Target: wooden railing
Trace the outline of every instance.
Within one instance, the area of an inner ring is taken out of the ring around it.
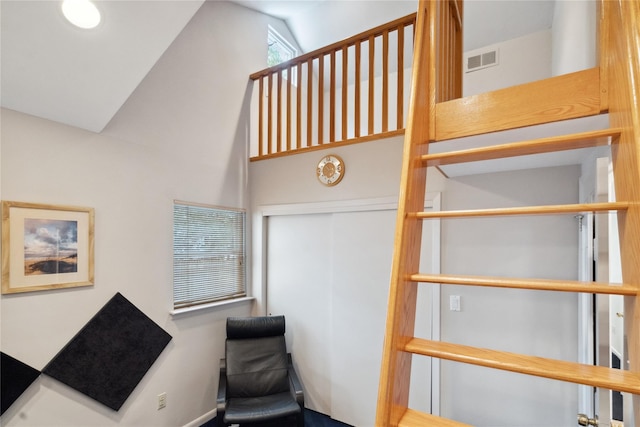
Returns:
[[[415,13],[394,21],[256,73],[249,77],[258,81],[257,153],[252,153],[252,158],[262,158],[270,155],[321,146],[338,141],[361,138],[370,135],[403,129],[405,90],[404,68],[412,55],[412,46],[406,46],[407,38],[411,43]],[[397,76],[393,93],[396,99],[394,123],[389,127],[390,69],[395,71]],[[395,39],[393,50],[396,54],[394,64],[390,66],[390,39]],[[409,30],[411,37],[405,36]]]
[[[256,120],[252,125],[251,161],[324,148],[330,145],[357,143],[402,134],[404,130],[410,82],[406,76],[412,65],[414,30],[416,14],[414,13],[270,68],[252,74],[250,78],[257,82],[257,95],[254,99]],[[461,97],[461,74],[462,40],[459,0],[442,2],[450,7],[442,7],[440,36],[445,40],[446,49],[438,60],[440,74],[439,101]],[[458,58],[453,61],[444,57]]]
[[[441,8],[438,12],[438,24],[437,28],[439,41],[437,44],[437,66],[436,79],[437,83],[436,92],[436,102],[441,102],[462,98],[462,57],[463,51],[462,20],[463,0],[450,0],[436,4]]]
[[[624,330],[627,338],[628,358],[628,369],[640,377],[640,244],[640,159],[640,35],[638,31],[640,23],[640,0],[617,2],[601,1],[601,3],[608,32],[604,38],[606,44],[603,50],[607,73],[608,99],[609,113],[611,125],[622,129],[619,143],[612,150],[612,159],[616,199],[632,202],[625,216],[618,214],[620,251],[623,282],[634,284],[636,288],[636,295],[632,297],[625,297],[624,316]],[[625,409],[625,425],[640,425],[640,392],[636,392],[631,399],[630,409]]]

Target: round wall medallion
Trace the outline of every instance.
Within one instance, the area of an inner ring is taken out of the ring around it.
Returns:
[[[343,160],[337,155],[330,154],[323,157],[319,162],[316,169],[317,179],[323,184],[327,186],[332,186],[338,184],[344,176],[345,170],[345,165]]]

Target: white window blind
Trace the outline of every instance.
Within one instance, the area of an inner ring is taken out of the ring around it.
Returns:
[[[246,296],[245,275],[245,212],[241,210],[191,204],[183,202],[174,202],[174,309],[223,300],[237,298]]]

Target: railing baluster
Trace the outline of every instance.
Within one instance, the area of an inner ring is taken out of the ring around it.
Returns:
[[[330,116],[329,139],[330,143],[335,141],[335,115],[336,95],[335,93],[336,89],[336,85],[335,81],[336,77],[336,65],[335,50],[332,50],[330,56],[330,101],[329,112]]]
[[[313,117],[313,109],[312,104],[313,98],[312,94],[313,90],[313,58],[309,58],[307,62],[307,124],[306,122],[307,129],[307,139],[306,146],[309,147],[312,145],[312,133],[313,125],[312,127]]]
[[[371,35],[368,40],[369,46],[369,63],[368,78],[369,82],[368,89],[368,135],[372,135],[374,132],[374,88],[375,72],[374,65],[375,51],[375,40],[374,35]]]
[[[273,122],[272,115],[272,103],[273,97],[272,99],[273,85],[273,74],[269,74],[268,79],[268,87],[267,92],[268,90],[267,118],[267,141],[268,145],[267,149],[267,153],[270,154],[272,153],[272,134],[273,130],[272,126]]]
[[[389,66],[388,62],[389,58],[389,33],[388,29],[385,29],[382,35],[383,43],[382,62],[383,60],[382,77],[382,132],[388,132],[388,75]]]
[[[259,79],[259,101],[258,110],[258,150],[259,156],[264,155],[264,131],[263,133],[264,120],[263,115],[264,117],[264,76]]]
[[[447,23],[447,27],[446,25],[447,32],[445,35],[447,41],[446,43],[447,49],[445,53],[445,58],[442,58],[446,61],[447,67],[445,71],[445,75],[447,87],[446,94],[446,100],[451,99],[452,91],[452,65],[450,52],[452,47],[453,40],[451,36],[452,29],[453,25],[453,19],[450,1],[445,4],[446,9]]]
[[[277,84],[276,121],[276,152],[282,152],[282,89],[282,70],[280,70],[277,75]]]
[[[296,148],[299,149],[302,147],[302,63],[297,63],[297,85],[296,108]]]
[[[323,133],[324,129],[324,53],[318,57],[318,145],[322,145],[324,142],[324,137]]]
[[[397,114],[396,129],[402,129],[404,125],[403,109],[404,105],[404,37],[405,25],[401,23],[396,30],[398,35],[397,40]]]
[[[292,93],[291,95],[292,87],[292,80],[293,78],[291,65],[287,67],[287,87],[286,110],[286,150],[290,151],[292,147],[291,145],[292,137],[291,139],[292,127],[292,110],[291,106],[292,100]]]
[[[453,97],[455,99],[462,97],[462,86],[463,54],[462,56],[463,49],[462,26],[462,13],[463,5],[461,1],[455,0],[454,2],[454,6],[456,14],[456,41],[453,55],[455,58],[453,72],[454,72],[455,86]]]
[[[438,26],[437,30],[438,34],[437,38],[441,41],[437,49],[437,56],[438,54],[437,62],[436,85],[437,85],[436,98],[437,102],[440,102],[446,98],[445,92],[446,88],[446,57],[447,45],[446,28],[448,20],[447,11],[443,4],[439,2],[438,7],[440,9]]]
[[[455,96],[455,80],[454,76],[455,66],[455,48],[456,30],[454,10],[450,6],[450,21],[449,48],[448,57],[449,65],[448,76],[450,91],[449,89],[448,99],[453,99]]]
[[[355,79],[354,90],[354,134],[355,138],[360,137],[360,118],[361,110],[360,105],[361,101],[360,96],[361,87],[360,83],[361,77],[361,42],[359,39],[355,44],[355,74],[354,81]]]
[[[341,124],[342,136],[342,140],[347,140],[347,123],[348,101],[347,96],[348,98],[348,45],[345,44],[342,49],[342,98],[342,112],[341,116],[342,120]]]

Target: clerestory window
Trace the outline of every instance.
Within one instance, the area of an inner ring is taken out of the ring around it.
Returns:
[[[270,67],[274,66],[292,59],[298,55],[297,49],[276,31],[273,27],[269,26],[268,29],[268,45],[267,66]],[[296,85],[296,80],[297,76],[295,67],[292,70],[292,83]],[[287,70],[284,70],[283,75],[284,79],[288,78]]]

